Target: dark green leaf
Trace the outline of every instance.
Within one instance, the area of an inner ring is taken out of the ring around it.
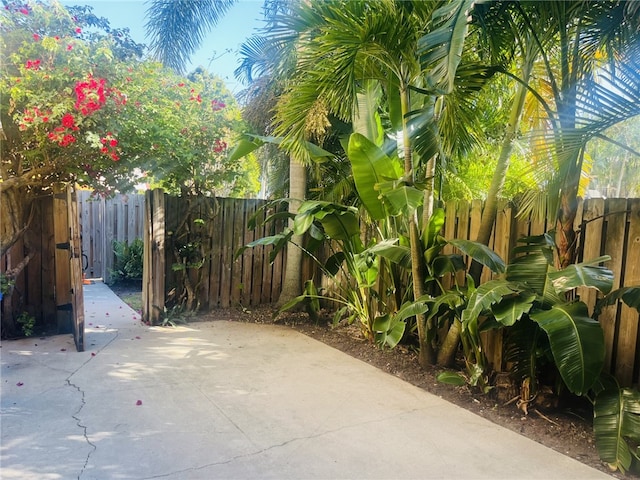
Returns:
[[[497,304],[493,305],[491,308],[496,320],[505,326],[511,326],[522,317],[523,313],[528,313],[531,309],[536,296],[533,294],[530,295],[522,294],[517,296],[505,299]]]
[[[495,252],[485,245],[473,241],[461,239],[454,239],[447,242],[460,250],[464,253],[488,268],[495,273],[501,273],[505,272],[505,263]]]
[[[551,309],[530,314],[531,318],[538,323],[548,336],[555,363],[565,383],[571,392],[577,395],[585,395],[599,376],[604,364],[605,347],[603,330],[598,322],[589,317],[587,306],[581,302],[576,302],[571,304],[559,305],[554,305]]]
[[[603,256],[596,259],[586,262],[571,265],[561,271],[551,272],[548,275],[552,282],[554,287],[558,293],[563,293],[581,286],[595,288],[606,294],[611,290],[613,283],[613,272],[607,268],[597,265],[598,263],[610,260],[610,256]]]
[[[467,307],[462,313],[461,320],[463,324],[479,317],[482,312],[490,308],[492,304],[502,301],[503,297],[511,296],[519,292],[518,288],[512,283],[505,280],[492,280],[479,286],[470,297]]]
[[[446,371],[438,374],[436,378],[439,381],[446,384],[457,386],[462,386],[466,384],[466,379],[461,373],[457,372],[450,371]]]
[[[618,469],[624,473],[629,470],[632,464],[632,442],[636,444],[640,443],[640,391],[627,388],[622,388],[613,377],[608,376],[608,380],[605,384],[605,389],[596,396],[594,404],[594,420],[593,424],[596,444],[601,459],[614,469]]]

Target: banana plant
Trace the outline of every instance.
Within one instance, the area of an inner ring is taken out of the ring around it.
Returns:
[[[587,306],[582,301],[569,301],[566,295],[578,286],[594,288],[605,294],[610,292],[613,282],[613,273],[599,264],[610,259],[606,255],[590,261],[572,265],[562,270],[556,270],[553,265],[553,240],[548,234],[526,238],[518,240],[524,245],[514,248],[515,259],[507,268],[505,278],[492,280],[478,287],[471,297],[462,315],[463,328],[475,328],[482,316],[491,318],[489,326],[517,328],[532,328],[524,320],[532,320],[541,333],[527,336],[528,344],[513,350],[521,354],[522,358],[512,358],[518,371],[536,372],[535,364],[524,368],[519,362],[535,362],[537,358],[532,352],[540,351],[541,342],[550,349],[551,356],[566,387],[575,395],[585,395],[598,379],[604,363],[604,336],[600,324],[589,316]],[[529,377],[534,393],[537,378]]]
[[[630,470],[636,474],[640,473],[640,424],[640,393],[637,389],[623,388],[613,376],[603,374],[599,382],[594,388],[595,393],[594,408],[594,421],[593,425],[596,444],[600,457],[606,463],[614,470],[620,470],[623,474]]]
[[[467,358],[475,358],[467,364],[472,384],[478,384],[484,372],[484,356],[480,343],[479,330],[470,328],[463,330],[461,326],[461,316],[475,287],[469,276],[462,285],[456,281],[456,273],[465,270],[466,264],[463,255],[470,257],[488,268],[495,273],[504,273],[505,265],[502,259],[486,246],[476,242],[460,239],[447,240],[440,235],[445,222],[444,209],[438,208],[433,213],[423,233],[423,253],[426,268],[425,285],[429,293],[403,304],[397,315],[403,319],[415,316],[425,322],[427,340],[438,353],[438,362],[444,365],[451,364],[461,340]],[[409,247],[402,244],[399,239],[386,241],[370,248],[369,251],[409,270],[411,266],[411,253]],[[444,254],[443,249],[450,244],[462,253]],[[452,288],[446,288],[443,279],[450,275],[454,282]],[[439,338],[445,326],[447,333]],[[410,315],[404,314],[411,311]]]

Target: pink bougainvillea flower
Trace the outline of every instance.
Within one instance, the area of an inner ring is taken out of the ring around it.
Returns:
[[[25,384],[22,382],[18,382],[15,384],[19,387],[23,386]]]
[[[79,27],[78,26],[75,30],[75,31],[77,34],[81,34],[82,33],[82,29]]]
[[[134,337],[137,339],[141,339],[141,337],[139,336]]]
[[[142,405],[142,401],[141,400],[137,400],[136,405],[136,406],[140,406]]]
[[[33,35],[34,42],[35,40],[36,42],[40,40],[40,38],[41,38],[39,34],[35,33]]]
[[[41,62],[41,60],[37,59],[35,60],[28,60],[25,64],[25,68],[28,70],[39,70]]]
[[[213,112],[214,111],[218,111],[224,109],[226,106],[226,104],[218,100],[212,100],[211,104]]]
[[[95,351],[94,353],[93,351],[91,354],[92,357],[95,357],[96,355]]]
[[[112,147],[116,147],[118,145],[118,141],[115,139],[111,139],[109,143],[110,146]]]
[[[75,119],[72,114],[68,113],[67,113],[62,117],[61,121],[62,125],[67,128],[73,128],[75,125]]]
[[[68,44],[66,48],[67,51],[71,51],[73,49],[73,45],[69,44]]]
[[[29,10],[26,8],[24,7],[19,10],[19,11],[25,15],[29,15]]]
[[[105,84],[106,83],[104,79],[95,80],[91,75],[87,80],[77,82],[75,87],[76,99],[75,108],[83,113],[83,115],[88,115],[98,110],[106,103]]]

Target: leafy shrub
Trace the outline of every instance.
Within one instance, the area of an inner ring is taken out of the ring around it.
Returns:
[[[36,319],[27,312],[22,312],[17,319],[17,323],[21,325],[22,331],[25,337],[29,337],[33,335]]]
[[[143,257],[144,245],[142,239],[135,239],[130,245],[125,241],[122,242],[118,241],[113,241],[113,249],[116,259],[114,267],[111,271],[112,279],[114,283],[133,280],[137,281],[142,278],[143,270]]]

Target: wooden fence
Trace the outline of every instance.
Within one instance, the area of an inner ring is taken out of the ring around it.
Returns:
[[[590,199],[580,204],[575,226],[581,233],[579,237],[579,261],[592,259],[607,254],[612,259],[604,265],[614,272],[614,289],[624,286],[640,285],[640,199]],[[636,310],[619,303],[603,310],[598,318],[604,330],[606,346],[605,368],[626,385],[640,383],[640,315]],[[539,235],[553,228],[545,219],[518,218],[514,209],[504,204],[499,211],[490,245],[507,262],[517,239],[527,235]],[[446,222],[443,234],[445,238],[460,238],[474,240],[479,226],[482,209],[482,201],[460,202],[453,201],[446,204]],[[503,364],[500,334],[486,337],[486,350],[490,363],[497,369]],[[579,298],[586,303],[592,314],[597,297],[596,292],[590,289],[583,288],[578,291]],[[484,271],[482,281],[488,280],[491,273]]]
[[[115,259],[113,248],[113,241],[132,243],[135,239],[142,239],[144,228],[144,195],[136,194],[117,194],[109,199],[94,195],[88,190],[78,191],[78,197],[80,217],[84,272],[88,278],[102,278],[105,282],[109,283]]]
[[[197,209],[190,211],[189,200],[179,199],[155,191],[147,193],[143,301],[146,318],[155,322],[160,320],[166,300],[180,293],[177,280],[180,274],[171,267],[179,261],[173,252],[197,238],[192,235],[198,219],[202,219],[206,231],[203,251],[209,252],[201,271],[203,275],[197,294],[202,310],[239,305],[248,306],[273,302],[278,299],[282,285],[285,258],[281,254],[272,266],[267,258],[272,248],[263,246],[247,250],[236,260],[233,253],[240,247],[252,241],[281,231],[282,224],[248,231],[247,222],[264,202],[258,200],[206,199]],[[640,284],[640,199],[592,199],[581,204],[575,226],[581,233],[579,237],[579,260],[587,260],[607,253],[612,259],[606,264],[615,274],[615,288]],[[622,303],[605,309],[600,316],[606,339],[606,368],[625,384],[640,383],[640,314]],[[507,262],[518,238],[527,235],[539,235],[553,228],[545,219],[518,218],[515,209],[505,204],[499,209],[495,232],[490,241],[491,247]],[[482,201],[453,201],[446,204],[446,222],[443,233],[445,238],[475,239],[481,217]],[[485,348],[489,361],[497,371],[505,365],[502,356],[502,333],[485,335]],[[582,288],[578,293],[593,312],[596,299],[595,292]],[[318,284],[327,287],[331,283],[317,277],[319,272],[306,263],[303,267],[304,281],[314,272]],[[189,226],[187,234],[176,232],[185,225]],[[491,274],[485,270],[482,281],[488,280]]]
[[[4,274],[16,269],[28,256],[30,259],[25,268],[16,276],[12,294],[2,298],[1,306],[2,314],[2,336],[21,335],[17,319],[23,312],[35,318],[35,333],[73,333],[78,352],[84,350],[84,311],[81,266],[81,254],[76,194],[71,187],[56,190],[53,195],[42,196],[34,200],[34,209],[30,227],[23,236],[0,260],[0,272]]]
[[[278,222],[251,230],[246,227],[250,220],[266,202],[262,200],[248,200],[225,198],[179,198],[166,195],[159,189],[146,193],[144,242],[145,250],[143,281],[143,317],[155,323],[161,321],[165,305],[173,303],[184,293],[181,265],[202,262],[201,268],[188,268],[190,284],[197,288],[196,294],[200,308],[206,310],[218,307],[248,306],[275,302],[280,294],[284,271],[284,255],[280,254],[272,264],[268,260],[273,247],[263,246],[245,250],[237,259],[234,255],[239,248],[254,240],[282,231],[282,223]]]

